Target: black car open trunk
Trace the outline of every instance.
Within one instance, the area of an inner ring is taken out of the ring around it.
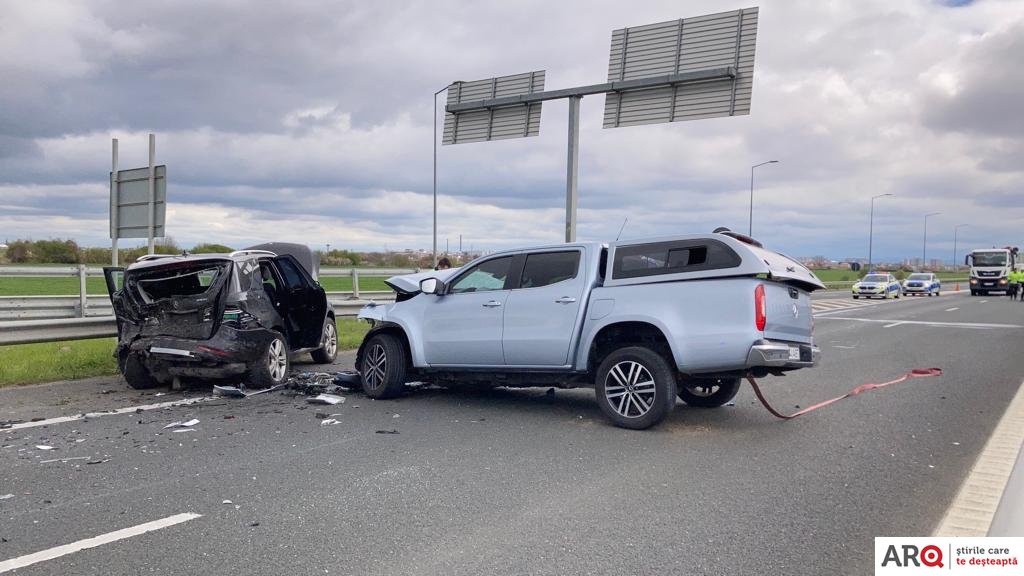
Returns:
[[[124,287],[120,294],[122,302],[115,304],[115,310],[126,321],[137,325],[141,336],[169,336],[202,340],[209,339],[219,327],[222,317],[233,265],[230,260],[213,259],[196,261],[181,261],[127,271],[124,280]]]

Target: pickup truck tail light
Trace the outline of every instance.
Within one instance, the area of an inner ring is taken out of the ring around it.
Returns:
[[[766,324],[766,302],[764,285],[759,284],[755,289],[754,295],[755,315],[755,323],[757,330],[764,331]]]

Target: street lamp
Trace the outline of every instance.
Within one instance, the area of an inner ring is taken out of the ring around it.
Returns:
[[[954,272],[958,271],[957,250],[957,237],[958,229],[960,228],[970,226],[967,224],[962,224],[954,226],[954,237],[953,260],[953,268]]]
[[[923,251],[922,256],[921,271],[923,272],[927,264],[926,254],[927,234],[927,222],[929,217],[941,214],[941,212],[935,212],[924,215],[924,228]]]
[[[871,197],[870,223],[869,226],[869,252],[868,273],[872,273],[873,253],[873,208],[875,199],[888,196],[895,196],[891,193],[886,193]]]
[[[778,160],[772,160],[751,166],[750,189],[750,206],[748,228],[748,236],[752,237],[752,224],[753,202],[754,176],[754,169],[760,166],[773,163],[778,163]]]
[[[439,90],[434,93],[433,132],[433,234],[432,255],[434,268],[436,268],[438,263],[437,250],[437,139],[437,96],[448,89],[450,85]]]

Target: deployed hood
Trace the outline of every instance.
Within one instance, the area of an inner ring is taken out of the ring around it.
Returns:
[[[432,270],[418,273],[396,276],[387,279],[385,283],[399,293],[406,294],[411,294],[418,293],[420,289],[419,286],[421,281],[427,278],[435,278],[447,282],[460,268],[453,268],[446,270]]]
[[[319,266],[319,255],[310,250],[308,246],[302,244],[277,242],[271,242],[245,248],[245,250],[264,250],[272,252],[278,255],[289,255],[296,259],[310,275],[314,280],[318,280]]]

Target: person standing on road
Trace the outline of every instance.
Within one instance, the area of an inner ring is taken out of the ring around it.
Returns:
[[[1019,296],[1022,302],[1024,299],[1024,270],[1016,270],[1011,272],[1009,276],[1011,300]]]

